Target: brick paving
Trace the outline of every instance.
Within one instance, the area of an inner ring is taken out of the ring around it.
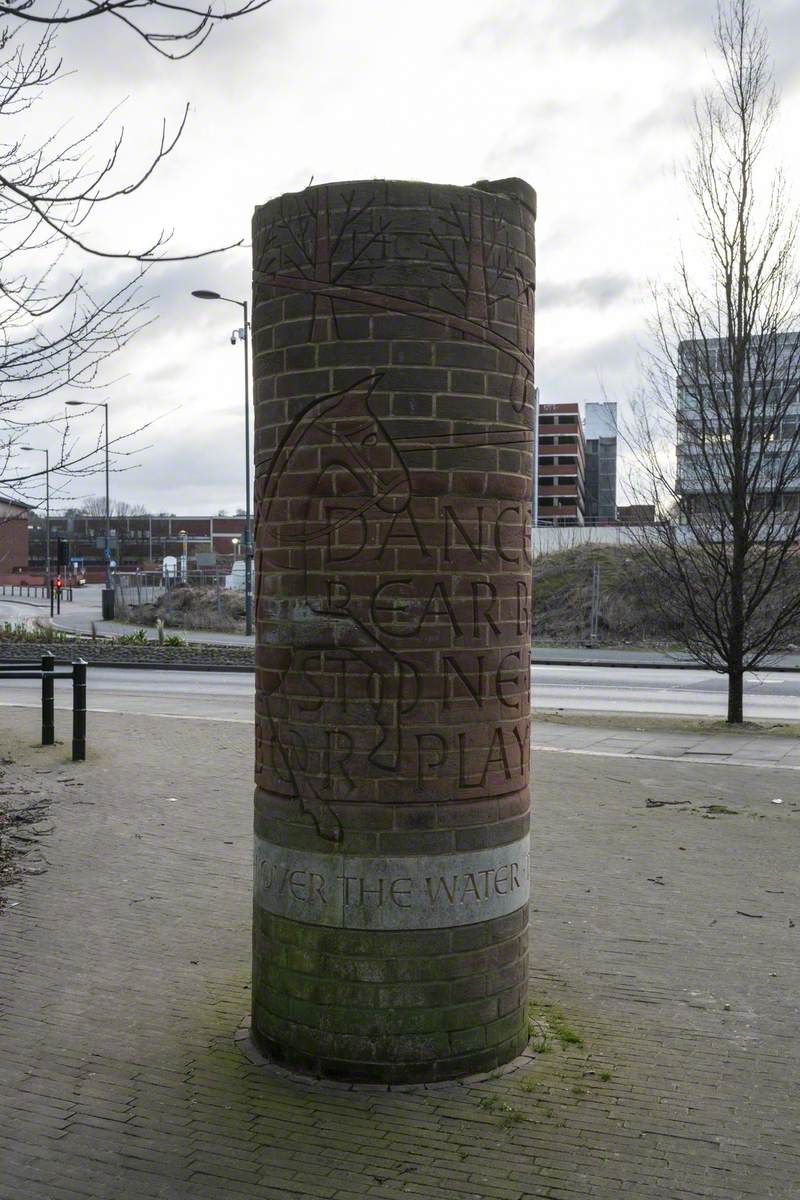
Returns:
[[[0,748],[15,760],[0,780],[0,799],[51,797],[40,848],[22,861],[48,869],[6,889],[7,904],[0,914],[0,1200],[313,1198],[317,1200],[501,1200],[601,1198],[790,1200],[798,1195],[798,990],[800,776],[787,770],[537,752],[531,972],[537,1030],[571,1027],[583,1044],[553,1034],[521,1070],[486,1082],[401,1091],[353,1089],[289,1078],[248,1062],[233,1040],[249,1002],[251,735],[246,725],[93,715],[91,759],[81,766],[69,764],[65,747],[31,748],[23,712],[1,709]]]
[[[800,738],[770,735],[766,731],[729,733],[722,731],[672,731],[650,728],[641,730],[594,726],[589,728],[540,720],[534,726],[534,745],[542,754],[546,751],[611,758],[620,757],[639,759],[661,758],[665,761],[690,760],[711,764],[738,766],[773,766],[781,769],[800,770]],[[609,719],[609,726],[613,726],[613,716]]]

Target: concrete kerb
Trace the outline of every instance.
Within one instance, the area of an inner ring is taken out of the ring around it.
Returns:
[[[531,654],[531,663],[535,666],[556,666],[565,667],[627,669],[632,670],[672,670],[697,671],[710,670],[703,663],[680,660],[673,662],[654,661],[646,662],[630,662],[615,660],[574,659],[569,661],[539,657]],[[751,669],[747,674],[770,673],[800,673],[800,666],[765,665],[761,667]]]
[[[495,1080],[514,1073],[530,1065],[537,1053],[528,1047],[523,1053],[507,1063],[492,1070],[429,1083],[387,1084],[382,1083],[339,1081],[290,1070],[276,1063],[265,1055],[257,1046],[251,1037],[251,1018],[248,1013],[242,1020],[234,1035],[234,1043],[244,1058],[253,1065],[279,1078],[306,1084],[313,1084],[320,1089],[341,1092],[361,1092],[372,1095],[391,1092],[422,1093],[456,1089]]]

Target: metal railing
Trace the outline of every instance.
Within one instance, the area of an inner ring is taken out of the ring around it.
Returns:
[[[40,668],[34,668],[18,662],[0,663],[0,683],[5,679],[40,679],[42,687],[41,696],[41,731],[42,745],[53,745],[55,741],[55,681],[59,679],[71,679],[73,704],[72,743],[72,761],[84,761],[86,757],[86,717],[87,665],[86,660],[78,659],[62,668],[56,669],[54,656],[48,652],[42,655]]]
[[[8,595],[12,596],[16,595],[37,598],[48,599],[49,593],[47,585],[23,584],[2,584],[0,587],[2,596]],[[73,597],[73,585],[67,585],[61,591],[62,598],[71,601]]]

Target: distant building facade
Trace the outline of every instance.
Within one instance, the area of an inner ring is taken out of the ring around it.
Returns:
[[[534,494],[537,499],[537,511],[534,515],[537,525],[580,525],[584,524],[585,498],[585,437],[578,403],[539,404],[538,413],[538,451],[536,467],[538,473]]]
[[[653,526],[656,522],[655,505],[650,504],[617,505],[617,524],[624,526]]]
[[[617,489],[617,406],[615,402],[586,402],[584,413],[584,426],[586,450],[585,489],[585,522],[590,523],[611,523],[617,519],[616,493]]]
[[[112,516],[110,523],[110,542],[111,556],[120,571],[136,569],[160,570],[163,559],[169,555],[180,559],[183,552],[183,530],[187,536],[189,567],[193,569],[216,566],[227,568],[243,551],[245,517],[145,515]],[[64,538],[69,544],[69,557],[90,572],[104,568],[105,516],[60,515],[51,514],[51,547]],[[45,521],[37,516],[30,532],[31,566],[44,567],[46,555]]]
[[[725,367],[725,341],[710,338],[706,344],[688,340],[678,344],[679,372],[677,383],[677,469],[676,488],[684,514],[718,511],[723,493],[715,492],[715,484],[725,479],[732,468],[724,464],[731,433],[725,422],[715,419],[727,410],[730,379]],[[782,511],[794,515],[800,510],[800,441],[800,333],[787,333],[770,344],[770,364],[763,373],[765,385],[774,386],[777,399],[772,406],[763,400],[763,389],[757,380],[749,385],[750,401],[758,406],[758,421],[749,421],[750,431],[761,440],[749,452],[752,501],[757,507],[759,495],[773,496],[780,491]],[[710,387],[717,399],[710,402],[699,399]]]
[[[27,570],[29,563],[29,519],[30,507],[20,501],[0,495],[0,576]]]

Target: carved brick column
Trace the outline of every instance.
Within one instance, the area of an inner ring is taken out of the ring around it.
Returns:
[[[516,1056],[526,1043],[527,914],[529,893],[530,516],[535,193],[513,178],[461,188],[377,180],[327,185],[274,199],[255,212],[253,325],[256,429],[257,728],[256,751],[253,1037],[266,1052],[287,1065],[338,1077],[390,1081],[432,1080],[492,1068]]]

